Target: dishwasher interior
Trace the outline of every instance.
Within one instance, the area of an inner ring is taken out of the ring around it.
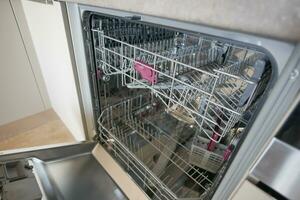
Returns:
[[[246,133],[246,127],[261,101],[272,74],[271,64],[265,53],[247,45],[203,34],[165,27],[159,25],[141,22],[138,17],[122,18],[98,14],[92,14],[85,24],[91,30],[87,42],[90,63],[92,95],[98,131],[96,138],[145,192],[152,199],[203,199],[213,192],[212,188],[217,185],[231,157],[238,148],[240,140]]]

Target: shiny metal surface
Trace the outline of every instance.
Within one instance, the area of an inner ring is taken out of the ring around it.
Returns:
[[[85,142],[81,143],[68,144],[56,145],[49,145],[37,147],[28,148],[12,150],[0,152],[0,162],[3,161],[14,160],[26,158],[37,158],[42,160],[45,161],[63,158],[66,157],[78,154],[87,153],[92,151],[96,144],[95,142]]]
[[[87,199],[90,200],[97,200],[101,199],[108,200],[122,200],[127,198],[110,177],[99,163],[98,163],[90,152],[85,154],[77,155],[67,158],[46,162],[37,159],[33,159],[34,167],[42,185],[47,199],[50,200],[54,199],[77,200]]]
[[[92,200],[96,199],[98,200],[102,199],[106,200],[122,200],[127,198],[103,168],[93,156],[92,151],[97,144],[94,142],[86,142],[82,143],[79,143],[62,146],[48,146],[10,151],[0,153],[0,162],[15,160],[27,159],[32,160],[34,167],[34,171],[42,188],[44,200],[64,199],[65,200],[80,200],[85,199]]]
[[[300,195],[299,184],[300,186],[300,150],[297,149],[275,138],[274,138],[271,143],[269,147],[265,152],[258,163],[256,164],[251,173],[251,176],[267,185],[273,189],[287,198],[294,200],[299,199]]]

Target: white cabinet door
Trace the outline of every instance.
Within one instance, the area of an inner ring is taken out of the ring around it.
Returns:
[[[23,44],[21,35],[18,28],[9,0],[1,0],[0,3],[0,125],[34,114],[43,111],[45,107],[42,100],[37,83]]]
[[[41,71],[43,75],[51,104],[52,107],[73,135],[77,141],[81,141],[85,140],[84,128],[83,126],[79,100],[79,95],[77,91],[75,79],[66,32],[62,14],[60,2],[54,2],[48,5],[33,1],[23,0],[13,0],[15,6],[17,1],[21,4],[33,43],[40,65]]]

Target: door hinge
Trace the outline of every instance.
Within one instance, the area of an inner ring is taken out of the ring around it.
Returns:
[[[85,35],[85,39],[89,42],[91,41],[90,33],[89,32],[89,28],[87,26],[83,26],[83,31]]]

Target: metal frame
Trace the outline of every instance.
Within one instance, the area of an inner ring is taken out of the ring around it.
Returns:
[[[16,160],[21,159],[33,158],[37,158],[46,161],[54,159],[61,159],[75,154],[91,152],[96,145],[96,143],[94,142],[82,142],[78,143],[66,143],[50,145],[39,146],[37,147],[23,148],[12,150],[8,150],[0,152],[0,162]]]
[[[262,152],[267,142],[273,137],[275,124],[280,120],[280,115],[286,111],[286,108],[293,99],[293,93],[295,93],[295,88],[288,91],[285,96],[281,94],[282,89],[291,87],[289,86],[295,81],[290,78],[290,74],[293,71],[298,59],[300,51],[299,48],[293,53],[295,46],[294,44],[258,37],[251,35],[212,28],[204,26],[187,23],[150,16],[142,15],[140,20],[152,23],[165,25],[171,27],[180,27],[187,30],[198,32],[211,36],[215,36],[220,38],[232,40],[238,43],[245,43],[252,47],[262,49],[271,59],[272,65],[276,71],[273,76],[272,91],[268,94],[268,98],[264,106],[260,105],[260,111],[257,115],[255,120],[252,125],[245,140],[232,161],[224,177],[219,177],[223,179],[212,198],[215,199],[227,199],[237,187],[241,180],[246,177],[251,164],[255,161],[256,157]],[[111,15],[122,16],[131,16],[136,13],[125,12],[116,10],[80,5],[72,3],[67,3],[68,12],[77,68],[81,70],[78,74],[82,93],[82,97],[84,102],[85,113],[87,116],[86,120],[89,125],[89,131],[93,129],[91,121],[93,121],[91,114],[92,107],[90,94],[87,92],[90,88],[87,75],[87,60],[83,51],[84,44],[82,32],[82,27],[81,20],[85,11],[91,11],[103,13]],[[275,119],[268,116],[279,116]],[[287,106],[279,107],[283,104]],[[280,79],[277,81],[277,76]]]
[[[63,10],[63,15],[65,22],[68,22],[66,28],[69,33],[68,42],[73,48],[71,55],[74,55],[74,58],[72,58],[75,64],[74,68],[77,73],[77,78],[78,84],[77,86],[81,94],[82,109],[84,117],[84,122],[86,129],[86,133],[87,139],[92,139],[96,135],[94,119],[94,114],[93,110],[94,110],[92,102],[93,102],[92,97],[90,91],[91,91],[90,80],[89,76],[88,65],[90,58],[86,58],[85,48],[83,38],[84,38],[82,30],[81,15],[77,4],[67,3],[63,3],[61,2]]]

